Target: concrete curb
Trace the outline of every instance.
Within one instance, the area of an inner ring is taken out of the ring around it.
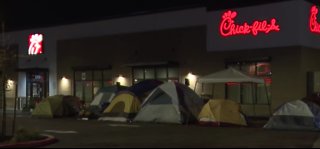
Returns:
[[[0,148],[32,148],[39,147],[51,144],[57,142],[58,140],[54,137],[50,135],[41,135],[47,138],[44,138],[46,139],[40,140],[32,141],[16,143],[14,144],[0,144]]]

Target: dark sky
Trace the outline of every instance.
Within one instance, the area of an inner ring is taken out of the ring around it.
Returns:
[[[41,27],[45,27],[57,25],[74,23],[104,19],[115,17],[120,17],[133,15],[147,13],[151,13],[165,10],[169,10],[190,7],[194,7],[205,4],[205,0],[0,0],[0,19],[5,21],[7,31],[17,30]]]
[[[4,20],[6,27],[6,31],[20,30],[25,29],[44,27],[75,23],[107,19],[117,17],[122,17],[134,15],[158,12],[169,10],[174,10],[193,7],[206,6],[208,10],[223,9],[268,3],[275,2],[284,1],[286,0],[0,0],[0,21]],[[320,2],[320,0],[307,0],[309,1]]]

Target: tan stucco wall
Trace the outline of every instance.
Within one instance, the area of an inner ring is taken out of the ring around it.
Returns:
[[[307,71],[316,70],[320,70],[320,60],[316,59],[320,56],[320,51],[306,48],[296,47],[283,47],[268,49],[242,50],[238,51],[216,52],[206,52],[206,28],[203,26],[183,28],[149,32],[114,35],[91,38],[87,38],[59,41],[58,44],[58,66],[58,81],[60,76],[67,76],[73,79],[71,67],[78,66],[102,66],[112,65],[112,71],[115,76],[122,74],[131,81],[131,68],[124,65],[137,62],[177,61],[180,65],[180,78],[182,83],[186,75],[190,72],[199,76],[206,75],[224,69],[226,59],[247,59],[267,57],[271,57],[272,81],[271,93],[272,95],[272,111],[281,104],[287,101],[303,98],[306,94],[306,75]],[[224,98],[224,85],[216,85],[214,98]],[[256,112],[265,114],[268,113],[268,108],[262,107],[256,107]],[[211,86],[205,86],[207,92],[211,92]],[[247,107],[249,112],[253,107]],[[201,88],[198,86],[198,94]]]

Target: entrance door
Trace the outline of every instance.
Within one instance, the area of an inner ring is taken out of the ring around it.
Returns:
[[[29,102],[30,108],[34,108],[35,104],[39,102],[48,96],[48,76],[46,71],[35,71],[33,72],[27,72],[27,99],[28,97],[27,101]]]

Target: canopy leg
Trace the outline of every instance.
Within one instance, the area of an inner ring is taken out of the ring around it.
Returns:
[[[266,95],[269,109],[269,115],[270,113],[269,117],[270,116],[272,115],[271,102],[269,98],[268,89],[266,83],[264,83]]]

